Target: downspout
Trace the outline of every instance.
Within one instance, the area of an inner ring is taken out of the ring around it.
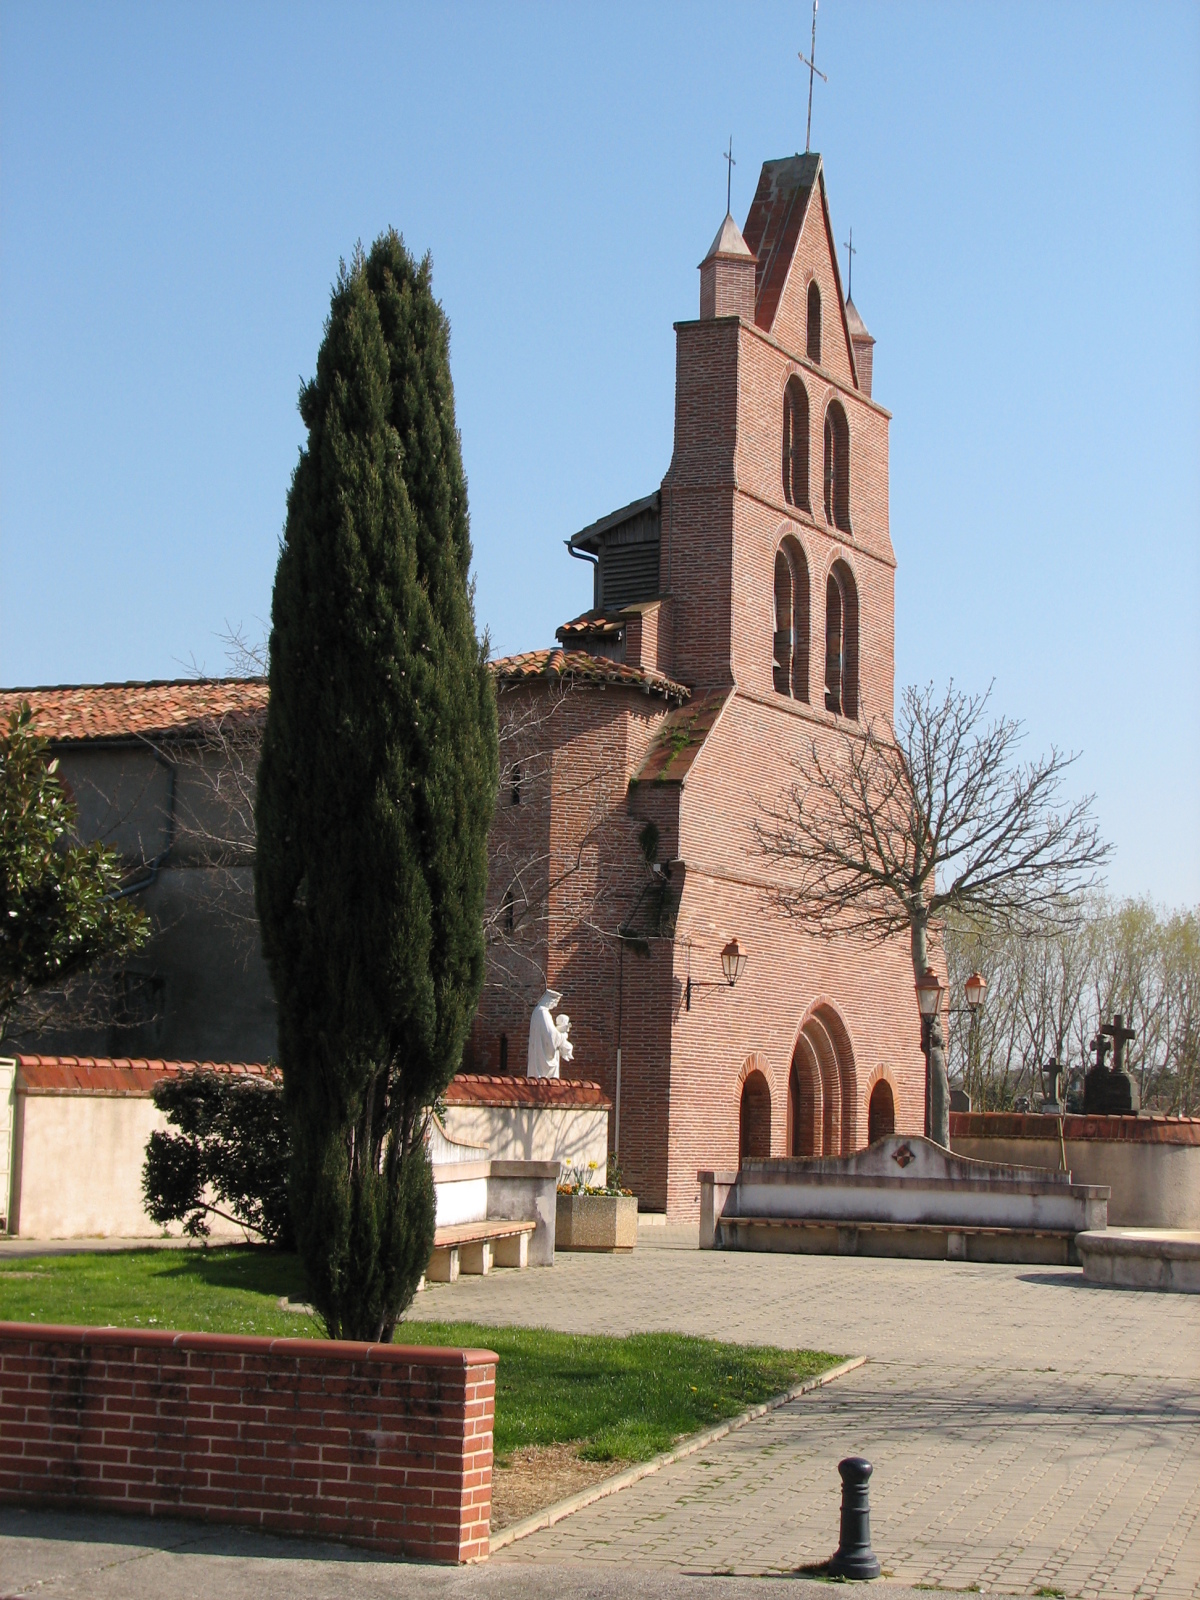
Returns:
[[[601,597],[597,594],[595,573],[598,573],[599,559],[598,555],[574,546],[570,540],[564,540],[569,554],[574,558],[590,562],[595,567],[593,592],[594,608],[598,608]]]

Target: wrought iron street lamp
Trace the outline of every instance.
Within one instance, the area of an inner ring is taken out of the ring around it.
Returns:
[[[748,961],[748,954],[741,949],[735,936],[724,946],[720,953],[721,966],[725,982],[730,988],[734,987],[742,974]],[[686,984],[685,999],[686,1010],[690,1011],[693,991],[702,987],[720,987],[716,982],[696,979],[692,978],[689,971]]]
[[[721,966],[728,985],[733,988],[744,970],[749,956],[741,950],[735,937],[721,950]]]
[[[979,971],[973,971],[964,984],[964,990],[969,1012],[969,1022],[966,1079],[969,1093],[977,1081],[975,1053],[976,1048],[978,1015],[983,1003],[988,982]]]
[[[943,988],[936,974],[929,968],[915,983],[916,995],[921,1018],[922,1051],[925,1059],[925,1117],[924,1134],[927,1139],[931,1133],[931,1107],[930,1030],[932,1021],[938,1010]]]

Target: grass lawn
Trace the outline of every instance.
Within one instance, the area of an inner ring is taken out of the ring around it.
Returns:
[[[834,1364],[840,1358],[826,1353],[728,1344],[661,1332],[620,1337],[570,1335],[541,1328],[497,1327],[475,1323],[404,1322],[398,1332],[398,1342],[486,1346],[499,1354],[494,1440],[499,1464],[517,1447],[572,1443],[589,1460],[644,1460],[688,1434],[741,1411]],[[304,1299],[304,1276],[298,1258],[257,1247],[130,1251],[0,1259],[0,1320],[121,1326],[319,1338],[316,1320],[277,1309],[280,1296]]]

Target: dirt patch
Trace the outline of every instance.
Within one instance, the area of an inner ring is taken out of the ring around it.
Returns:
[[[493,1468],[491,1529],[494,1533],[623,1470],[629,1463],[625,1461],[594,1462],[581,1460],[576,1444],[557,1444],[548,1446],[528,1446],[513,1451],[508,1466]]]

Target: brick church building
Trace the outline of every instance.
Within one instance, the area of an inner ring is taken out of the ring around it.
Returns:
[[[820,156],[811,153],[766,163],[743,231],[727,215],[700,269],[699,318],[678,323],[674,455],[658,490],[573,535],[568,552],[594,564],[594,607],[558,630],[559,646],[496,661],[502,728],[502,786],[491,846],[489,978],[464,1066],[477,1072],[524,1072],[529,1010],[544,985],[562,992],[575,1052],[563,1075],[599,1080],[618,1105],[611,1140],[641,1205],[682,1221],[698,1214],[697,1168],[734,1166],[740,1155],[848,1154],[882,1133],[923,1128],[923,1062],[907,941],[876,947],[817,940],[771,907],[775,867],[763,856],[752,827],[792,780],[795,756],[838,730],[893,711],[894,569],[888,510],[888,413],[872,397],[873,341],[841,285]]]

